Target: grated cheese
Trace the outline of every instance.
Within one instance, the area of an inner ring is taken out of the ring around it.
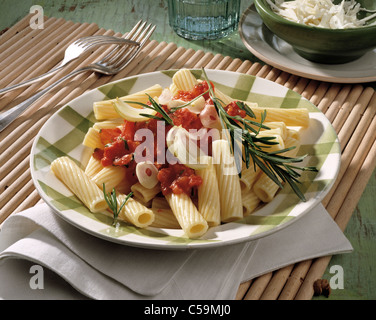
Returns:
[[[358,19],[357,15],[360,11],[375,12],[361,8],[360,4],[353,0],[343,0],[340,4],[336,5],[330,0],[296,0],[292,1],[276,0],[266,0],[272,8],[274,12],[289,20],[305,25],[333,29],[355,28],[365,26],[367,21],[376,17],[375,13],[363,19]],[[367,25],[375,25],[375,22]]]

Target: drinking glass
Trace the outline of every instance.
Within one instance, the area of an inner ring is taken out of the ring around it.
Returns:
[[[228,36],[237,29],[239,21],[240,7],[240,0],[168,0],[169,20],[170,25],[177,34],[182,37],[191,40],[202,40],[206,39],[211,40]]]

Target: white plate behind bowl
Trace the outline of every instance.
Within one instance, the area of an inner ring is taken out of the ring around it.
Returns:
[[[98,88],[86,93],[70,102],[46,122],[35,139],[32,149],[30,162],[32,179],[43,200],[62,218],[78,228],[95,236],[117,243],[145,248],[164,249],[208,248],[238,243],[259,238],[275,232],[294,222],[318,204],[333,185],[340,167],[340,147],[336,133],[324,114],[307,100],[291,90],[268,80],[238,73],[226,71],[207,70],[208,76],[215,86],[231,96],[238,99],[258,102],[260,106],[280,108],[308,108],[310,117],[310,127],[301,131],[302,144],[298,154],[309,154],[302,165],[314,165],[319,169],[319,173],[303,172],[301,179],[301,187],[308,201],[302,203],[288,186],[279,192],[275,199],[247,218],[212,228],[200,239],[187,239],[181,230],[161,229],[154,228],[140,229],[123,223],[116,233],[111,224],[112,220],[101,214],[93,214],[50,172],[50,165],[53,160],[61,156],[67,155],[85,166],[91,151],[81,145],[85,134],[95,121],[92,109],[94,102],[125,95],[142,90],[156,84],[166,87],[170,85],[172,76],[177,70],[171,70],[144,74],[123,79]],[[192,70],[196,77],[201,77],[201,70]]]
[[[376,49],[370,51],[360,58],[352,62],[341,64],[321,64],[312,62],[303,58],[297,54],[289,44],[275,35],[265,26],[254,5],[251,5],[242,15],[239,25],[239,31],[241,39],[248,50],[261,60],[283,71],[296,75],[316,80],[343,83],[363,83],[376,81]]]

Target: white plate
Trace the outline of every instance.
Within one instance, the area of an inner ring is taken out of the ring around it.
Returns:
[[[300,76],[316,80],[343,83],[363,83],[376,81],[376,49],[367,53],[362,57],[354,61],[343,64],[321,64],[312,62],[303,58],[297,54],[289,44],[272,33],[263,23],[261,18],[252,4],[242,15],[239,25],[239,31],[241,39],[249,51],[261,60],[281,70]]]
[[[302,145],[299,153],[310,153],[303,165],[314,165],[319,169],[319,173],[303,172],[301,179],[301,187],[308,201],[302,203],[288,186],[280,191],[274,200],[247,218],[210,229],[202,238],[194,240],[186,238],[181,230],[161,229],[152,228],[140,229],[123,223],[117,233],[111,225],[111,219],[101,214],[93,214],[50,172],[50,165],[53,160],[66,154],[80,163],[86,163],[90,150],[82,145],[83,138],[95,120],[92,111],[94,102],[125,95],[141,90],[156,84],[166,87],[170,85],[174,70],[150,73],[124,79],[93,90],[77,98],[69,103],[47,121],[37,136],[32,147],[30,164],[33,182],[44,201],[61,217],[75,226],[93,235],[111,241],[127,245],[149,248],[168,249],[207,248],[231,244],[256,239],[275,232],[292,223],[319,203],[335,181],[340,167],[340,147],[336,133],[324,114],[307,100],[285,87],[264,79],[238,73],[223,71],[207,70],[207,74],[216,87],[229,95],[239,99],[258,102],[260,106],[280,108],[308,108],[310,117],[310,127],[301,131]],[[201,70],[194,70],[195,77],[201,77]]]

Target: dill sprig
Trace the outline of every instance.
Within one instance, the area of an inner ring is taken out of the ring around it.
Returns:
[[[296,194],[302,201],[306,201],[304,195],[299,188],[299,178],[301,175],[298,171],[317,171],[316,167],[298,167],[293,164],[302,162],[307,155],[294,158],[280,155],[285,152],[291,150],[296,147],[286,148],[282,150],[267,152],[267,147],[262,147],[256,143],[267,145],[279,144],[274,140],[274,137],[263,137],[257,136],[262,128],[268,130],[269,128],[263,124],[267,115],[266,111],[262,114],[260,123],[251,119],[256,119],[255,115],[249,106],[242,102],[237,102],[238,107],[246,112],[250,119],[246,119],[239,116],[230,116],[223,107],[225,104],[215,96],[214,91],[210,82],[204,69],[202,69],[204,77],[208,84],[210,96],[216,108],[223,128],[226,129],[226,136],[238,167],[238,172],[242,172],[239,167],[242,165],[237,162],[239,158],[243,160],[248,169],[252,160],[255,167],[257,166],[280,187],[283,188],[281,181],[288,183]],[[234,144],[236,144],[235,138],[240,131],[241,144],[244,150],[244,157],[240,148]]]
[[[116,226],[119,214],[128,200],[133,196],[133,192],[129,193],[126,197],[124,201],[120,206],[118,209],[118,205],[117,198],[115,187],[111,192],[112,193],[106,193],[105,185],[103,182],[103,191],[105,200],[107,203],[110,209],[113,213],[113,226]]]

